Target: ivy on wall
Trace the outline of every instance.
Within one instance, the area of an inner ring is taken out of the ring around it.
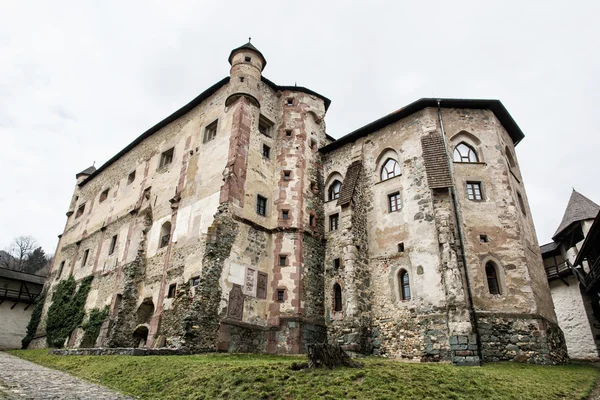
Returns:
[[[46,295],[46,290],[44,289],[37,298],[35,303],[35,307],[32,312],[30,320],[28,324],[26,332],[26,336],[22,340],[22,348],[26,349],[34,338],[41,319],[44,304]]]
[[[62,347],[71,334],[81,323],[85,315],[84,306],[91,287],[93,276],[89,276],[80,281],[79,289],[75,290],[77,285],[72,275],[68,279],[62,280],[58,285],[52,297],[52,303],[48,311],[46,322],[46,331],[47,343],[49,347]]]
[[[106,306],[102,309],[95,308],[90,310],[88,318],[81,326],[84,330],[84,334],[80,346],[84,348],[94,347],[102,326],[102,325],[108,316],[110,307]]]

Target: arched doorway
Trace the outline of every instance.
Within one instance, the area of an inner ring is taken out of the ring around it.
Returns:
[[[132,335],[135,345],[139,348],[146,347],[146,344],[148,336],[148,327],[144,325],[139,325],[134,331]]]

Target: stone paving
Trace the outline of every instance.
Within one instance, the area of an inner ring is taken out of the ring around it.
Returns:
[[[66,373],[48,368],[39,365],[19,358],[5,352],[0,352],[0,399],[18,400],[25,399],[96,399],[105,400],[120,399],[133,399],[106,388],[72,376]]]

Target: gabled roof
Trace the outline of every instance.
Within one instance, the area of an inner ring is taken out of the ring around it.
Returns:
[[[95,166],[91,166],[82,171],[77,174],[76,173],[76,178],[78,178],[83,175],[89,175],[93,174],[96,170]]]
[[[542,254],[549,253],[554,251],[559,247],[559,243],[555,242],[551,242],[540,246],[540,250]]]
[[[589,219],[595,219],[600,210],[600,206],[573,189],[566,209],[560,224],[553,236],[553,241],[568,228],[573,223]]]
[[[243,45],[232,50],[228,59],[229,63],[231,64],[234,53],[240,50],[246,49],[251,50],[258,54],[263,60],[263,66],[262,64],[263,71],[266,66],[267,62],[266,59],[262,53],[253,45],[249,42],[247,42],[247,43]]]
[[[410,115],[429,107],[437,107],[439,100],[441,108],[484,109],[488,109],[493,112],[510,136],[516,146],[525,136],[501,102],[497,100],[473,99],[448,99],[422,98],[408,105],[366,125],[344,136],[332,143],[320,149],[323,152],[331,151],[341,147],[346,144],[355,141],[360,138],[381,129]]]

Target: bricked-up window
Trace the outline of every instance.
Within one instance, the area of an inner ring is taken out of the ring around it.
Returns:
[[[291,180],[291,171],[284,171],[283,173],[283,177],[284,181],[288,181]]]
[[[394,193],[388,195],[388,204],[389,212],[395,212],[400,210],[402,205],[401,202],[400,195],[399,191]]]
[[[86,249],[84,253],[81,266],[84,267],[87,263],[89,255],[89,249]]]
[[[485,267],[486,276],[488,285],[489,293],[495,295],[501,294],[498,282],[496,267],[494,263],[488,262]]]
[[[285,290],[283,289],[278,289],[277,292],[277,301],[280,302],[284,302],[285,294]]]
[[[478,158],[477,154],[473,148],[467,144],[462,142],[456,146],[454,150],[453,157],[454,162],[463,163],[474,163],[478,162]]]
[[[262,156],[267,159],[271,158],[270,157],[270,150],[271,150],[269,146],[265,144],[263,144],[262,152]]]
[[[287,255],[280,255],[279,258],[279,266],[286,266],[287,264]]]
[[[330,231],[333,231],[338,230],[339,224],[339,215],[337,212],[336,214],[330,215],[329,220],[330,224],[329,222]]]
[[[101,203],[107,199],[109,193],[109,189],[107,188],[100,194],[99,201]]]
[[[134,170],[128,175],[127,182],[128,185],[134,182],[136,175],[136,171]]]
[[[200,277],[199,276],[195,276],[190,279],[190,283],[191,287],[195,287],[199,285],[200,281]]]
[[[268,137],[272,137],[272,131],[273,123],[261,114],[259,117],[259,123],[258,127],[260,133]]]
[[[401,270],[399,274],[400,292],[400,294],[401,300],[406,301],[411,299],[409,276],[408,272],[404,270]]]
[[[482,194],[481,186],[481,182],[467,182],[467,191],[468,199],[471,200],[476,201],[480,201],[483,199]]]
[[[289,210],[282,210],[282,220],[289,220]]]
[[[114,252],[116,247],[117,241],[117,235],[115,235],[111,238],[111,242],[109,248],[109,253],[107,254],[112,255]]]
[[[257,195],[256,210],[257,214],[262,216],[266,216],[267,206],[267,198],[263,197],[264,196]]]
[[[174,154],[174,148],[170,148],[172,149],[167,150],[161,154],[161,157],[160,161],[159,168],[162,168],[167,166],[172,163]]]
[[[341,312],[342,310],[342,291],[341,286],[337,283],[335,283],[333,288],[334,292],[334,304],[333,304],[335,313],[336,312]]]
[[[203,143],[207,143],[215,138],[217,134],[217,130],[218,120],[216,120],[207,126],[206,126],[203,139]]]
[[[517,193],[517,197],[520,209],[524,216],[525,214],[526,216],[526,211],[524,201],[522,196],[518,191]]]
[[[168,246],[170,240],[171,230],[171,223],[168,221],[162,225],[161,230],[159,248],[162,248]]]
[[[176,294],[176,290],[177,286],[176,283],[174,283],[169,286],[167,298],[174,298]]]
[[[333,266],[335,270],[338,270],[340,268],[341,262],[340,258],[337,258],[333,260]]]
[[[62,274],[64,268],[65,262],[66,261],[62,261],[60,264],[55,280],[56,279],[58,280]]]
[[[330,200],[338,199],[339,198],[342,184],[339,180],[335,180],[330,186],[328,191],[329,199]]]
[[[397,161],[391,158],[388,158],[384,164],[381,170],[381,181],[384,181],[400,175],[400,169],[399,165]]]
[[[268,276],[267,274],[262,272],[258,272],[257,287],[257,298],[260,299],[266,299],[267,297],[267,292]]]
[[[75,215],[75,218],[79,218],[82,214],[83,215],[85,208],[85,204],[83,204],[78,207],[78,208]]]

